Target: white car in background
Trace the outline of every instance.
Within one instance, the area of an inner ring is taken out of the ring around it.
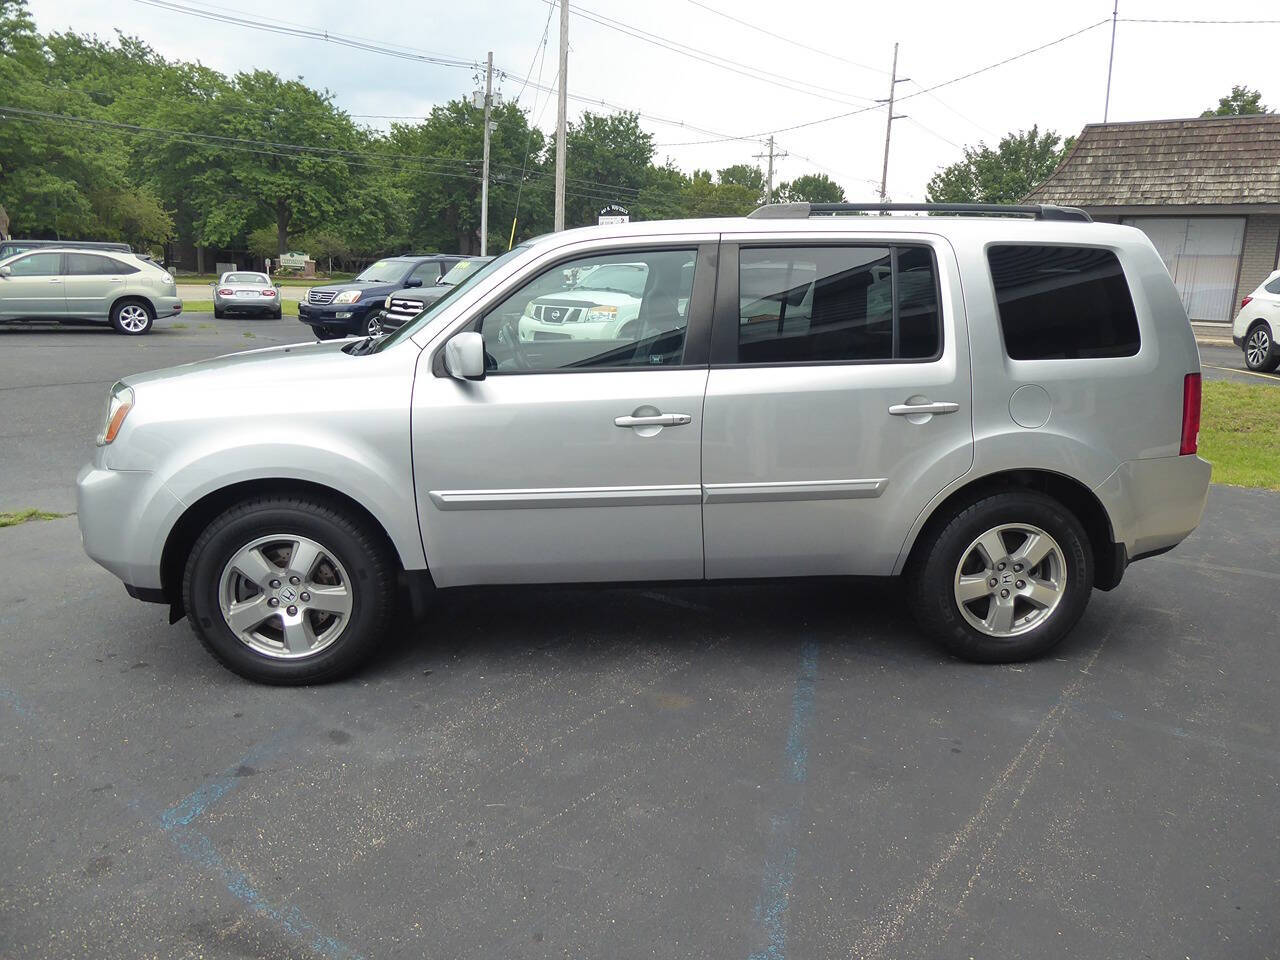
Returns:
[[[1265,281],[1241,301],[1241,308],[1233,323],[1232,337],[1235,344],[1243,349],[1247,369],[1260,372],[1273,372],[1280,364],[1280,348],[1276,341],[1277,331],[1280,331],[1280,269],[1271,273]]]
[[[648,266],[643,263],[605,263],[572,279],[564,292],[536,298],[530,301],[519,321],[519,340],[527,342],[537,340],[592,340],[624,338],[623,328],[638,317],[648,275]]]
[[[220,319],[233,312],[263,315],[276,319],[282,318],[282,309],[280,291],[265,273],[249,271],[225,272],[215,285],[214,308],[215,318]]]

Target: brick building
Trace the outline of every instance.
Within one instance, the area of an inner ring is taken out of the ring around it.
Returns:
[[[1148,234],[1161,254],[1193,321],[1230,321],[1240,300],[1266,278],[1280,259],[1280,115],[1262,115],[1096,124],[1088,125],[1052,176],[1028,196],[1028,201],[1080,206],[1098,220],[1134,225]]]

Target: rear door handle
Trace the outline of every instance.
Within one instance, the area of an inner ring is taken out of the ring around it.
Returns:
[[[614,422],[616,426],[624,428],[651,426],[675,426],[689,424],[692,419],[691,415],[674,413],[643,416],[636,416],[630,415],[615,417]]]
[[[959,403],[943,401],[918,404],[899,404],[891,405],[888,409],[889,414],[895,416],[908,416],[922,414],[947,414],[956,412],[959,408]]]

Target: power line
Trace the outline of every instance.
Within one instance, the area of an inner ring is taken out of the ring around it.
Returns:
[[[1280,19],[1182,19],[1160,18],[1118,18],[1118,22],[1158,24],[1197,25],[1271,25],[1280,24]]]
[[[902,96],[899,100],[904,100],[920,96],[973,77],[1024,58],[1074,38],[1110,22],[1108,17],[1030,49],[949,79],[924,87],[917,91]],[[874,105],[839,114],[791,125],[783,128],[763,131],[752,136],[754,138],[793,131],[847,118],[881,108],[883,104]]]
[[[667,50],[733,73],[761,82],[817,98],[852,106],[850,98],[866,102],[872,99],[837,90],[769,71],[703,51],[696,48],[603,15],[575,4],[570,10],[578,16],[605,27]]]
[[[881,69],[863,64],[845,57],[778,34],[769,29],[747,21],[715,8],[699,0],[686,0],[691,4],[723,18],[732,21],[776,40],[859,68],[868,71],[883,75],[887,73]]]

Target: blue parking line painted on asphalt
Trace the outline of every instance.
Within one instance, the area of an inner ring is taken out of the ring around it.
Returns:
[[[749,954],[749,960],[786,960],[787,916],[796,871],[797,849],[792,840],[793,823],[800,812],[808,764],[808,741],[815,711],[815,691],[819,660],[819,647],[816,641],[803,642],[792,700],[791,718],[784,753],[782,779],[792,786],[790,800],[785,811],[771,817],[770,837],[763,872],[761,892],[754,911],[754,919],[767,937],[767,945]]]

